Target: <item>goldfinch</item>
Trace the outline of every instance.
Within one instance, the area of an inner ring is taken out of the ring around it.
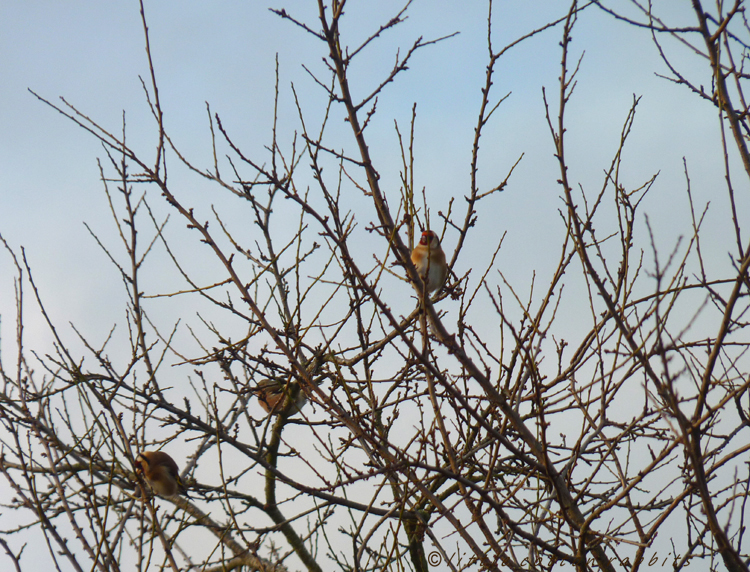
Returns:
[[[280,413],[287,395],[296,392],[293,396],[294,402],[289,413],[291,415],[298,413],[307,402],[307,396],[303,390],[295,384],[285,384],[280,380],[273,378],[269,378],[257,384],[253,391],[256,395],[261,406],[268,414],[276,414]]]
[[[430,293],[441,288],[446,279],[448,271],[445,254],[441,247],[439,239],[436,234],[432,230],[427,230],[422,233],[420,241],[411,253],[411,259],[417,270],[421,278],[426,281],[427,292]]]
[[[172,497],[178,494],[182,494],[187,496],[187,491],[185,486],[180,479],[178,467],[174,460],[167,454],[161,451],[145,451],[138,454],[136,458],[136,471],[141,474],[156,494],[166,498]]]

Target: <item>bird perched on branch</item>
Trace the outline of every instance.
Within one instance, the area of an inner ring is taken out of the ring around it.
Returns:
[[[417,270],[421,278],[426,282],[427,292],[428,294],[441,288],[446,279],[448,271],[445,254],[441,247],[439,239],[433,231],[429,230],[425,230],[422,234],[420,241],[411,253],[411,259]]]
[[[269,414],[281,414],[286,398],[289,395],[292,402],[286,414],[290,416],[300,412],[309,399],[304,387],[300,383],[300,379],[288,372],[286,374],[269,376],[250,390],[256,395],[261,406]],[[314,350],[312,355],[309,359],[305,359],[303,364],[309,379],[313,385],[319,386],[326,376],[320,375],[324,365],[328,359],[322,349],[319,347]]]
[[[180,478],[177,465],[173,459],[167,454],[161,451],[145,451],[138,454],[136,458],[136,471],[141,474],[156,494],[168,498],[180,494],[187,496],[187,490]]]
[[[280,413],[287,395],[291,395],[293,399],[293,404],[289,413],[291,415],[299,412],[307,402],[307,394],[295,383],[285,383],[284,381],[274,378],[269,378],[258,383],[253,390],[262,408],[269,414],[276,414]]]

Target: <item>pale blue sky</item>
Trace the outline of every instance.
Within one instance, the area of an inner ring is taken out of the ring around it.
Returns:
[[[28,87],[50,100],[62,96],[110,130],[119,131],[123,109],[127,112],[129,141],[144,151],[156,138],[137,75],[148,76],[137,2],[3,2],[0,12],[0,232],[13,246],[24,245],[47,297],[60,295],[71,320],[97,316],[115,284],[98,284],[90,271],[107,264],[81,223],[86,221],[101,232],[110,226],[95,159],[104,155],[97,141],[30,95]],[[282,138],[298,126],[289,87],[292,80],[311,111],[322,95],[300,66],[321,70],[322,45],[267,10],[265,2],[217,2],[146,3],[153,53],[168,130],[179,147],[202,168],[211,164],[205,105],[207,100],[245,147],[258,153],[269,137],[275,53],[279,54],[281,80]],[[706,158],[718,159],[718,135],[713,108],[654,75],[665,72],[647,33],[626,28],[593,8],[582,15],[574,34],[574,54],[586,51],[575,96],[569,108],[569,156],[572,172],[584,185],[599,186],[602,169],[609,163],[633,94],[643,96],[627,156],[633,184],[661,170],[660,182],[647,203],[656,214],[684,198],[681,157],[685,156],[698,184],[704,170],[720,168],[720,163],[706,164]],[[486,7],[483,2],[419,2],[413,4],[408,21],[362,58],[363,65],[352,70],[355,93],[371,89],[374,75],[391,66],[396,47],[406,48],[419,35],[432,39],[459,30],[460,36],[417,53],[408,72],[386,88],[369,133],[373,153],[386,180],[398,185],[399,159],[392,119],[407,127],[413,101],[418,103],[417,150],[417,187],[425,186],[439,209],[468,187],[469,153],[486,60]],[[559,67],[559,32],[556,28],[511,51],[497,67],[495,95],[513,92],[486,130],[479,181],[488,186],[502,176],[521,153],[526,153],[506,192],[491,203],[493,224],[477,228],[477,247],[501,230],[508,230],[505,271],[517,268],[521,282],[526,281],[552,241],[559,242],[560,228],[551,139],[544,120],[541,91],[543,85],[554,98]],[[561,2],[495,3],[494,40],[496,48],[566,10]],[[348,37],[362,39],[398,2],[350,4],[347,14],[351,26]],[[304,19],[314,15],[314,2],[270,3]],[[3,346],[8,343],[10,292],[7,281],[2,284]],[[699,199],[725,200],[697,184],[694,192]],[[671,16],[690,18],[690,5],[685,1]],[[693,75],[708,72],[692,57]]]
[[[33,1],[0,3],[0,232],[13,248],[24,246],[49,312],[70,340],[69,321],[98,340],[124,318],[122,281],[83,226],[85,221],[111,245],[117,242],[95,160],[106,156],[95,139],[29,94],[28,88],[51,101],[61,96],[106,128],[119,133],[123,109],[127,115],[129,143],[147,155],[156,138],[138,76],[149,76],[137,2]],[[709,264],[725,264],[734,240],[729,228],[716,111],[681,88],[655,76],[667,71],[645,31],[631,29],[592,8],[582,14],[574,33],[573,54],[585,53],[576,90],[568,111],[568,157],[572,180],[592,192],[601,186],[603,170],[609,165],[634,94],[643,96],[626,155],[625,182],[637,187],[657,172],[662,172],[645,205],[665,253],[670,251],[678,236],[689,232],[682,157],[688,161],[697,206],[711,201],[704,247]],[[280,140],[287,145],[298,122],[289,86],[292,81],[312,118],[323,95],[300,66],[322,71],[323,45],[266,9],[274,5],[310,22],[315,2],[191,1],[146,3],[152,50],[168,130],[176,145],[200,168],[211,166],[206,100],[249,154],[260,155],[270,135],[276,53],[280,63]],[[483,2],[416,0],[406,24],[389,33],[350,71],[355,94],[366,94],[393,63],[397,46],[404,52],[419,35],[428,40],[458,31],[461,35],[416,53],[407,72],[384,90],[367,136],[386,192],[397,195],[400,161],[393,121],[406,133],[413,103],[417,101],[416,187],[426,187],[434,214],[455,196],[460,209],[469,183],[470,149],[486,64],[486,7]],[[556,107],[560,28],[552,29],[513,50],[497,65],[493,98],[512,92],[484,133],[479,182],[485,189],[498,182],[521,154],[525,154],[506,191],[486,202],[456,272],[486,265],[484,256],[506,230],[508,235],[498,260],[504,274],[524,294],[536,270],[542,284],[554,268],[564,228],[557,211],[561,206],[552,142],[544,117],[542,86]],[[565,3],[551,0],[535,2],[495,2],[494,41],[495,49],[566,11]],[[362,39],[393,14],[398,2],[353,2],[348,7],[344,37]],[[0,254],[0,310],[3,360],[15,360],[12,267],[5,251]],[[204,191],[202,185],[175,166],[172,181],[204,206],[212,202],[231,210],[232,198],[216,190]],[[698,83],[710,84],[708,65],[668,41],[669,52]],[[50,339],[27,291],[27,347],[47,347]],[[691,21],[690,1],[669,2],[674,20]],[[210,258],[194,236],[188,233],[180,249]],[[186,317],[179,304],[164,304],[164,323]],[[155,192],[149,200],[162,215],[170,212]],[[157,283],[160,269],[151,267],[150,279]],[[450,250],[455,239],[448,233],[444,245]],[[746,192],[739,205],[748,208]],[[204,268],[218,269],[209,259]]]

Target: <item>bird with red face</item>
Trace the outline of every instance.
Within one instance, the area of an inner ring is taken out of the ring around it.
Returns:
[[[445,282],[448,271],[445,254],[441,247],[438,236],[432,230],[425,230],[422,234],[419,242],[413,250],[411,254],[411,259],[417,270],[420,276],[426,283],[427,293],[439,290]]]
[[[174,497],[175,495],[180,494],[187,496],[187,490],[180,478],[178,468],[176,462],[167,454],[161,451],[145,451],[138,454],[136,458],[136,471],[140,473],[156,494],[166,498]]]

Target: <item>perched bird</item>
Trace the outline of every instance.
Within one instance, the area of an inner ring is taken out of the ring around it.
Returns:
[[[261,406],[269,414],[281,414],[288,395],[292,402],[285,414],[290,416],[300,412],[309,399],[304,386],[300,381],[298,374],[288,372],[280,373],[284,370],[276,370],[275,374],[270,375],[249,391],[256,395]],[[306,373],[305,377],[315,386],[319,386],[326,377],[322,375],[324,366],[327,361],[326,351],[319,346],[313,350],[313,355],[301,361]]]
[[[160,451],[145,451],[138,454],[136,458],[136,471],[141,474],[156,494],[167,498],[172,497],[179,493],[187,496],[187,491],[179,476],[179,472],[176,462],[167,454]]]
[[[287,395],[291,394],[294,401],[289,414],[292,415],[299,412],[307,402],[307,394],[296,384],[287,384],[280,380],[275,378],[269,378],[257,384],[253,391],[256,395],[261,406],[268,414],[276,414],[280,413]]]
[[[440,245],[440,242],[436,234],[430,230],[425,230],[422,234],[420,241],[411,253],[411,259],[417,270],[421,278],[426,281],[427,292],[430,293],[441,288],[446,279],[448,271],[445,254]]]

